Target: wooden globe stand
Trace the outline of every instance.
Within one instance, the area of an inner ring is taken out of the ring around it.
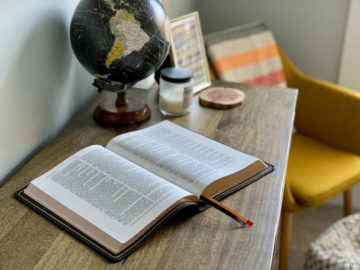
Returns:
[[[139,99],[132,97],[126,97],[126,93],[128,88],[132,86],[132,84],[128,85],[107,85],[95,79],[94,85],[99,88],[99,91],[105,90],[110,91],[117,92],[117,97],[116,101],[108,100],[101,103],[97,106],[93,114],[94,119],[99,122],[103,124],[118,126],[121,125],[128,125],[141,123],[147,121],[150,117],[151,113],[150,109],[145,102]]]

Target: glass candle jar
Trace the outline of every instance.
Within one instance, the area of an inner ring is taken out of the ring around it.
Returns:
[[[174,67],[169,67],[171,68],[166,68],[161,71],[160,80],[160,92],[159,109],[163,115],[177,116],[182,115],[189,113],[192,105],[193,89],[192,85],[193,83],[193,73],[190,69]]]

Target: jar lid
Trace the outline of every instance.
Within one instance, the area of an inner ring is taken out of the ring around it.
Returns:
[[[169,82],[180,83],[185,83],[191,81],[192,77],[193,77],[193,73],[190,69],[177,67],[171,67],[161,70],[161,78]]]

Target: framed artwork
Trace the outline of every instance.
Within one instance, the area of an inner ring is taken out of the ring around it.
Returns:
[[[195,93],[211,85],[211,81],[205,49],[198,12],[194,12],[172,20],[170,21],[170,39],[171,49],[170,53],[172,64],[177,67],[182,67],[192,69],[194,76],[193,92]]]

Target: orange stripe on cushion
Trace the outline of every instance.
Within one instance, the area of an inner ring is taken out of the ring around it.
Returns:
[[[279,54],[276,43],[275,43],[265,46],[249,51],[231,55],[226,56],[219,59],[213,62],[214,67],[219,75],[227,71],[244,66],[250,65],[255,63],[269,59],[274,57],[279,56]]]
[[[285,75],[283,69],[280,69],[280,70],[272,72],[268,74],[252,79],[244,81],[242,82],[247,84],[262,85],[266,85],[268,86],[277,85],[283,82],[285,82]]]

